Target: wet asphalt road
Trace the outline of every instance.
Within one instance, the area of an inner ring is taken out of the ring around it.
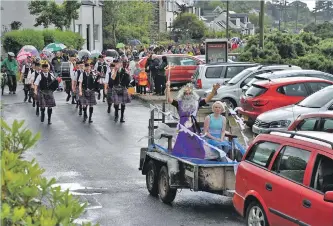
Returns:
[[[233,209],[232,199],[206,193],[183,190],[178,193],[174,202],[171,206],[164,204],[159,200],[148,195],[145,184],[145,178],[138,170],[140,147],[147,147],[147,139],[137,142],[148,133],[147,125],[149,114],[149,108],[143,106],[141,102],[134,100],[128,105],[125,113],[126,123],[122,124],[113,122],[113,111],[110,116],[106,112],[106,104],[100,101],[94,110],[93,124],[83,123],[74,106],[65,102],[65,93],[55,92],[57,106],[53,111],[52,120],[53,124],[49,126],[40,122],[40,118],[35,115],[35,111],[31,104],[23,103],[23,92],[20,85],[16,96],[6,94],[1,98],[4,105],[3,115],[7,122],[11,122],[15,119],[25,120],[26,126],[34,132],[41,131],[42,137],[36,147],[26,153],[27,159],[36,158],[40,165],[46,169],[45,176],[50,177],[55,177],[63,188],[68,188],[83,201],[88,201],[89,205],[86,212],[80,220],[98,222],[102,225],[123,226],[163,226],[218,225],[235,226],[244,225],[242,220]]]

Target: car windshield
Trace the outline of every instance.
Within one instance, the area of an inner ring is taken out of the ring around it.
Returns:
[[[313,108],[320,108],[325,106],[328,102],[332,100],[333,92],[333,90],[331,86],[329,86],[309,96],[302,101],[295,105],[297,105],[302,107]]]
[[[255,71],[255,68],[249,68],[247,69],[246,69],[239,73],[228,82],[227,85],[232,85],[236,84],[243,78],[252,72]]]
[[[255,85],[253,85],[246,91],[245,96],[254,97],[260,96],[261,95],[267,91],[267,88],[254,84]]]

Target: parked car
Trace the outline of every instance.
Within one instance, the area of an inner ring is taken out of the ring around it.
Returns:
[[[197,69],[193,76],[192,82],[195,87],[195,91],[199,96],[203,97],[206,90],[211,88],[214,84],[218,83],[223,84],[227,82],[245,69],[258,65],[254,63],[234,62],[232,63],[222,63],[206,64],[202,66],[197,68]]]
[[[233,109],[240,105],[240,98],[242,94],[242,87],[252,80],[255,76],[269,72],[275,71],[290,70],[300,70],[301,68],[297,66],[289,65],[270,65],[266,66],[262,65],[245,69],[230,80],[224,85],[219,88],[216,95],[212,99],[213,102],[218,101],[222,101],[229,105],[229,107]],[[205,91],[205,97],[211,92],[211,89]]]
[[[157,55],[157,58],[161,59],[163,57],[161,56],[166,56],[169,63],[175,66],[175,67],[171,69],[170,73],[170,77],[171,85],[174,86],[181,86],[189,82],[191,82],[191,79],[193,75],[196,70],[198,65],[203,64],[203,61],[202,61],[197,58],[183,54],[167,54],[165,55]],[[147,62],[147,57],[143,57],[139,62],[139,66],[142,68],[145,68],[146,60]],[[167,69],[166,74],[167,76],[169,72]]]
[[[272,129],[279,130],[287,130],[291,123],[293,123],[299,115],[309,113],[313,113],[327,111],[333,111],[333,86],[329,86],[309,96],[303,100],[296,104],[283,107],[269,111],[259,115],[256,120],[252,128],[253,134],[269,133]]]
[[[259,80],[270,80],[275,78],[294,77],[313,77],[320,78],[328,80],[333,81],[333,75],[328,73],[323,72],[314,70],[283,70],[285,71],[280,71],[267,73],[263,74],[257,75],[242,88],[242,91],[245,92],[251,85]]]
[[[323,112],[304,114],[299,116],[294,122],[294,123],[289,126],[288,130],[291,131],[320,131],[324,132],[333,133],[333,112],[327,111],[329,112]]]
[[[297,103],[304,99],[306,97],[328,86],[333,85],[333,81],[324,80],[324,79],[304,77],[292,77],[286,78],[274,79],[270,81],[260,81],[253,84],[240,99],[241,105],[238,111],[243,117],[246,124],[250,127],[253,125],[256,119],[260,114],[270,110],[289,105]]]
[[[247,151],[238,167],[236,176],[235,193],[233,197],[233,204],[237,212],[246,219],[246,226],[260,225],[281,226],[307,225],[316,226],[332,226],[333,200],[333,134],[321,132],[300,131],[298,132],[271,132],[271,134],[263,134],[257,137]]]

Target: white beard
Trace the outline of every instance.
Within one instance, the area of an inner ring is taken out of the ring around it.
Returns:
[[[198,107],[198,100],[195,95],[184,95],[182,99],[181,100],[181,106],[180,106],[182,111],[184,112],[188,112],[192,113],[196,111]]]

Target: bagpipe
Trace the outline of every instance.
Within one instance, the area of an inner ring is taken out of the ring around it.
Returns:
[[[49,84],[47,88],[53,92],[57,90],[59,86],[59,82],[55,77],[50,84]]]

